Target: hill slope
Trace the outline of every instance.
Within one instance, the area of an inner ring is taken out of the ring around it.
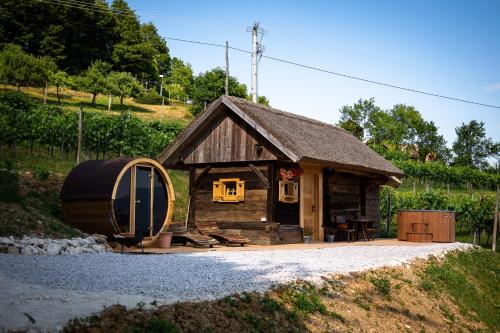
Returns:
[[[108,96],[98,95],[96,101],[96,106],[91,103],[92,98],[90,94],[65,88],[60,90],[61,104],[64,109],[77,111],[81,104],[86,111],[100,111],[108,112]],[[126,98],[124,101],[124,111],[128,111],[140,118],[146,120],[162,120],[162,109],[161,105],[154,105],[137,103],[133,98]],[[186,125],[193,117],[184,103],[179,101],[164,99],[170,105],[164,105],[163,110],[163,121],[174,120],[183,121]],[[21,92],[27,94],[38,102],[43,103],[43,88],[26,87],[22,87]],[[57,104],[56,87],[49,87],[47,97],[47,102],[51,104]],[[121,113],[119,102],[119,98],[114,98],[112,104],[110,113],[117,114]],[[17,91],[15,86],[5,85],[0,90]]]

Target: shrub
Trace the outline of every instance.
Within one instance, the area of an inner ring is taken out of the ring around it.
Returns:
[[[169,100],[163,96],[163,97],[159,95],[159,93],[155,90],[151,89],[146,93],[142,93],[140,94],[136,97],[134,99],[137,103],[155,105],[161,105],[162,101],[163,98],[164,100],[164,104],[167,105],[169,104]]]
[[[385,296],[387,296],[390,294],[391,288],[390,280],[386,278],[379,278],[373,277],[368,280],[376,287],[376,290],[380,293]]]
[[[41,180],[47,180],[49,177],[50,173],[46,168],[42,167],[36,167],[33,172],[36,179]]]

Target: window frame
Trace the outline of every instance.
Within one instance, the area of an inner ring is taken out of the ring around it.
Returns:
[[[238,178],[222,178],[217,181],[213,181],[213,201],[221,203],[232,203],[243,202],[245,198],[245,181],[243,181]],[[227,187],[228,183],[235,184],[235,194],[228,194]]]
[[[290,203],[297,203],[299,200],[299,185],[298,181],[288,180],[280,180],[279,183],[279,195],[278,200],[279,202]],[[287,194],[286,191],[287,188],[291,188],[292,192],[292,194]]]

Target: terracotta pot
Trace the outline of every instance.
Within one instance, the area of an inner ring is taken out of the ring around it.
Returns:
[[[169,248],[171,244],[173,233],[171,232],[161,232],[159,236],[159,247],[162,248]]]

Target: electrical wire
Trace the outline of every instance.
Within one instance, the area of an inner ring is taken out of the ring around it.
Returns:
[[[352,75],[329,70],[314,66],[307,65],[284,59],[265,55],[261,55],[262,58],[295,66],[328,74],[354,80],[386,87],[439,98],[491,108],[500,109],[500,106],[483,103],[444,95],[416,89],[404,87],[394,84],[364,78]],[[109,13],[110,9],[114,14],[126,16],[132,16],[133,14],[122,13],[112,9],[112,8],[102,5],[88,3],[78,2],[70,0],[37,0],[46,3],[64,6],[71,8],[82,9],[98,12]],[[191,40],[169,37],[164,37],[165,39],[201,45],[225,48],[225,45],[214,43]],[[229,46],[229,49],[248,54],[252,54],[252,52],[238,48]]]
[[[314,66],[303,64],[280,58],[264,55],[262,57],[270,60],[287,64],[328,74],[372,84],[415,93],[440,98],[465,103],[486,107],[491,108],[500,109],[500,106],[483,103],[465,99],[458,98],[430,92],[401,86],[397,85],[369,79],[325,69]],[[220,47],[224,48],[225,45],[220,44],[196,41],[170,37],[163,37],[166,39],[189,43]],[[238,48],[229,46],[229,49],[252,55],[252,52]]]

